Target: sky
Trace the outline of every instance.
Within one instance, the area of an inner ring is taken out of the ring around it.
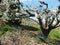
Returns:
[[[34,6],[38,7],[40,3],[37,1],[43,1],[47,3],[48,3],[48,9],[55,11],[57,10],[57,8],[60,4],[60,2],[57,0],[20,0],[24,5],[28,5],[28,4],[34,7],[36,7]],[[30,17],[33,19],[37,21],[37,18],[35,17]]]
[[[43,1],[47,3],[48,3],[48,8],[52,10],[56,10],[58,6],[59,4],[60,6],[60,2],[57,0],[20,0],[24,5],[27,4],[28,6],[28,4],[34,7],[36,6],[37,8],[39,5],[38,1]]]

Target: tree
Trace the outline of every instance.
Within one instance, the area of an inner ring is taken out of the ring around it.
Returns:
[[[44,38],[47,38],[49,34],[52,29],[59,27],[59,23],[60,23],[60,14],[59,13],[60,13],[60,6],[58,7],[58,11],[56,12],[56,15],[53,14],[53,12],[50,11],[50,10],[48,10],[48,4],[45,3],[45,2],[40,2],[42,4],[46,5],[46,9],[43,10],[42,12],[39,12],[40,11],[35,9],[36,11],[33,12],[37,12],[35,14],[32,14],[29,10],[26,10],[27,13],[29,14],[30,16],[35,16],[38,20],[39,21],[39,25],[40,25],[41,30],[44,36]],[[41,6],[42,7],[42,6]],[[59,13],[58,12],[59,12]]]
[[[60,3],[60,0],[58,0],[59,1]]]

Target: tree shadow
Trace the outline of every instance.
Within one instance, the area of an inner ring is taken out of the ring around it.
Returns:
[[[60,45],[60,40],[55,40],[55,43],[58,45]]]
[[[32,26],[24,25],[20,25],[20,27],[24,30],[35,31],[39,30],[39,29]]]
[[[20,27],[19,28],[19,29],[26,30],[32,31],[36,31],[40,29],[37,28],[32,26],[27,25],[23,25],[16,23],[18,24],[14,23],[6,23],[7,25],[12,26],[16,28]]]

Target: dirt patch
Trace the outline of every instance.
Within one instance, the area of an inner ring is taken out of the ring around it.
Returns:
[[[24,31],[22,32],[20,32],[16,33],[18,32],[13,32],[13,34],[11,35],[7,35],[3,36],[0,38],[1,44],[2,45],[41,45],[39,44],[38,44],[34,38],[28,33],[30,32]],[[44,45],[44,44],[43,43],[43,45]]]

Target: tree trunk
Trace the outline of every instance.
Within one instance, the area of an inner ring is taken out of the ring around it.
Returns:
[[[49,29],[46,30],[46,29],[41,28],[41,30],[43,34],[44,38],[47,38],[51,30]]]
[[[43,38],[47,38],[51,30],[50,26],[48,29],[44,29],[42,24],[42,20],[39,18],[38,17],[40,27],[43,34],[41,34],[45,37]]]

